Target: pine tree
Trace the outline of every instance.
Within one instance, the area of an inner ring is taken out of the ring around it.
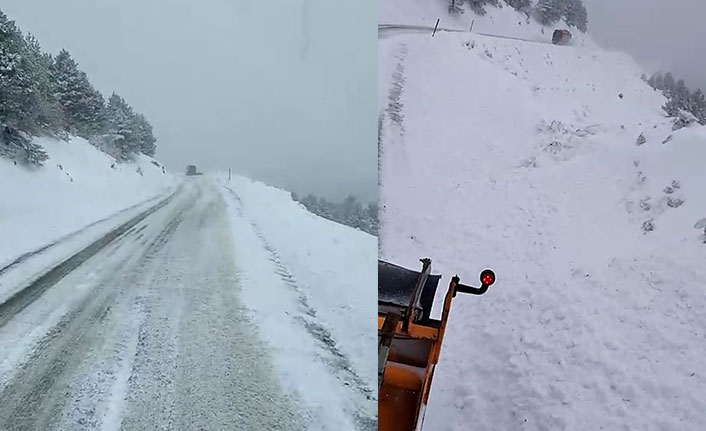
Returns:
[[[506,3],[510,6],[519,11],[526,12],[530,10],[532,5],[532,4],[530,0],[506,0]]]
[[[0,10],[0,155],[27,164],[40,165],[48,157],[41,146],[32,141],[32,137],[46,132],[59,137],[66,137],[69,133],[88,138],[100,147],[115,150],[117,158],[124,160],[134,153],[141,152],[153,156],[156,148],[152,127],[143,115],[136,115],[122,99],[114,106],[113,117],[110,122],[105,119],[106,111],[104,98],[91,84],[67,51],[63,50],[55,59],[43,52],[37,39],[31,35],[25,36],[4,13]]]
[[[104,131],[106,134],[114,137],[111,147],[107,150],[117,159],[121,161],[129,160],[132,154],[139,151],[139,144],[138,137],[136,133],[135,115],[132,109],[125,101],[122,97],[114,92],[109,99],[105,109],[105,120]]]
[[[587,31],[588,16],[587,11],[581,0],[566,0],[563,15],[567,24],[576,27],[583,32]]]
[[[0,156],[28,165],[40,166],[49,158],[48,155],[40,145],[32,142],[31,136],[11,126],[6,125],[2,127],[2,132],[0,135]]]
[[[348,195],[345,199],[341,206],[341,214],[342,222],[347,225],[355,227],[359,227],[360,214],[362,211],[362,206],[353,195]]]
[[[671,97],[676,87],[676,83],[673,76],[671,73],[672,72],[668,72],[664,75],[662,89],[663,89],[665,94],[667,97]]]
[[[35,107],[37,99],[33,93],[30,70],[27,63],[22,55],[24,51],[24,40],[21,33],[13,21],[9,20],[5,14],[0,11],[0,123],[21,128],[30,126],[31,113]]]
[[[40,44],[35,37],[29,34],[25,38],[25,51],[23,55],[28,62],[31,82],[32,82],[33,92],[39,100],[34,106],[34,112],[32,112],[32,122],[37,128],[51,132],[56,134],[60,133],[63,122],[63,115],[61,106],[56,98],[56,90],[51,72],[53,61],[51,56],[42,52]]]
[[[455,13],[463,13],[465,12],[463,8],[464,2],[464,0],[449,0],[449,5],[448,10],[450,14]]]
[[[666,112],[669,117],[679,117],[680,107],[678,103],[674,98],[670,98],[667,102],[663,107],[664,111]]]
[[[154,156],[156,149],[156,139],[153,134],[153,129],[151,125],[142,114],[138,114],[133,118],[133,123],[138,147],[140,152],[149,156]]]
[[[318,202],[318,206],[321,216],[332,220],[336,220],[336,211],[334,205],[330,202],[325,199],[326,198],[321,197]]]
[[[681,79],[677,81],[674,91],[673,96],[675,98],[681,109],[685,109],[686,111],[690,98],[691,100],[691,94],[689,90],[686,86],[684,81]]]
[[[378,214],[379,210],[378,203],[374,202],[369,204],[366,211],[366,215],[369,221],[370,229],[369,233],[373,235],[377,236],[379,232],[379,221]]]
[[[537,15],[537,18],[542,25],[550,25],[559,21],[564,14],[564,5],[563,0],[540,0],[535,10]]]
[[[489,5],[497,7],[499,4],[498,0],[468,0],[469,8],[477,14],[481,16],[485,16],[487,12],[485,9],[484,5]]]
[[[649,85],[654,89],[660,89],[660,91],[663,84],[663,78],[661,73],[657,72],[652,75],[647,81],[648,85]]]
[[[655,77],[654,82],[654,86],[656,89],[663,90],[664,88],[664,77],[662,73],[658,73],[653,77]]]
[[[56,58],[52,70],[53,76],[55,80],[56,98],[62,106],[65,118],[65,127],[69,132],[85,138],[89,138],[99,133],[104,121],[104,106],[105,102],[103,96],[92,86],[84,72],[80,71],[77,64],[66,50],[62,50]]]
[[[319,202],[316,196],[311,193],[308,193],[301,201],[301,202],[307,209],[308,210],[313,213],[318,214],[320,213],[320,209],[318,204]]]
[[[706,98],[701,90],[698,89],[692,94],[689,109],[695,116],[698,120],[701,125],[706,125]]]

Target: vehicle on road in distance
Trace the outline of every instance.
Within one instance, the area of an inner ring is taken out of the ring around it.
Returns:
[[[571,42],[572,36],[571,32],[565,29],[558,29],[554,31],[552,39],[552,43],[556,45],[567,45]]]

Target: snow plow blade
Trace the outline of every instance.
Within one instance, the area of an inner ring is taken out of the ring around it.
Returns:
[[[435,366],[438,362],[441,347],[452,300],[458,292],[480,295],[484,294],[495,281],[495,273],[486,269],[481,274],[481,288],[462,285],[458,276],[452,278],[445,299],[441,320],[431,319],[431,310],[441,275],[431,275],[431,259],[421,259],[422,271],[414,271],[383,261],[378,262],[378,379],[379,385],[378,406],[378,426],[380,431],[421,431]]]

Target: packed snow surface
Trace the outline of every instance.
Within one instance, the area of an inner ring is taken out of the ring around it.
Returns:
[[[706,422],[706,374],[702,363],[706,348],[706,269],[703,264],[705,249],[706,201],[702,192],[706,177],[701,165],[706,155],[706,129],[696,126],[675,131],[661,109],[666,100],[640,79],[644,71],[625,55],[599,49],[591,44],[567,47],[465,33],[414,34],[402,30],[379,39],[379,74],[381,130],[381,258],[416,269],[420,257],[431,257],[435,273],[445,274],[442,285],[458,272],[466,282],[475,282],[481,269],[491,266],[498,274],[497,284],[483,297],[459,296],[454,300],[448,329],[432,389],[424,428],[431,430],[701,430]],[[418,1],[403,9],[393,0],[381,2],[381,23],[415,24],[424,14]],[[511,33],[510,21],[487,30],[500,35]],[[444,293],[442,288],[437,297],[436,314]],[[427,6],[428,17],[438,16]],[[646,142],[637,145],[641,133]]]

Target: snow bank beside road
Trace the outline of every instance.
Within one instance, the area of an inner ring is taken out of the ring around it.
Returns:
[[[242,295],[264,337],[275,352],[286,389],[306,404],[312,429],[374,429],[377,406],[375,399],[375,360],[373,355],[375,340],[376,269],[377,245],[376,237],[313,215],[291,199],[289,193],[245,178],[236,177],[230,182],[222,181],[224,198],[228,202],[236,246],[236,264],[242,271]]]
[[[43,167],[36,169],[26,169],[0,158],[0,268],[17,257],[54,241],[61,237],[126,208],[159,195],[165,194],[176,186],[177,179],[168,173],[163,173],[161,165],[156,167],[154,160],[141,154],[134,163],[116,164],[110,156],[98,150],[82,138],[74,138],[67,142],[46,138],[37,138],[36,142],[42,145],[50,156]]]

